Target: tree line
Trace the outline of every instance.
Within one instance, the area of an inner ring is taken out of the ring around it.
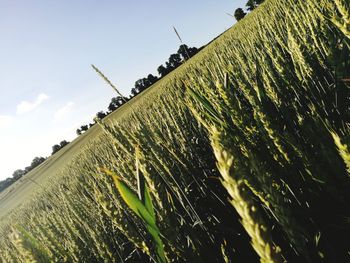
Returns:
[[[42,163],[48,158],[46,157],[36,157],[32,160],[31,164],[23,169],[18,169],[13,172],[12,177],[9,177],[4,180],[0,181],[0,192],[7,188],[8,187],[21,178],[26,174],[38,166]],[[65,140],[64,140],[57,144],[53,145],[52,147],[52,151],[51,155],[55,154],[57,152],[67,145],[69,144],[69,142]]]
[[[159,80],[171,72],[197,53],[203,48],[199,49],[195,47],[189,47],[185,44],[181,44],[179,48],[176,53],[170,55],[167,61],[163,64],[162,64],[157,68],[158,76],[152,74],[148,74],[147,77],[141,78],[136,81],[133,88],[131,90],[131,94],[129,97],[119,96],[113,97],[110,102],[107,111],[100,111],[95,115],[99,119],[103,119],[115,110],[121,106],[132,98],[136,96],[151,86]],[[76,134],[80,135],[85,132],[90,128],[96,124],[94,122],[87,124],[83,125],[76,130]]]
[[[263,0],[248,0],[248,2],[246,4],[246,12],[242,9],[244,8],[237,8],[234,12],[234,16],[237,21],[239,21],[245,17],[247,13],[248,12],[252,11],[256,8],[262,3],[265,1]]]
[[[157,68],[158,76],[154,76],[153,74],[148,74],[147,77],[141,78],[136,81],[129,97],[119,96],[113,97],[110,102],[106,111],[100,111],[96,113],[96,117],[101,120],[117,109],[125,103],[145,90],[178,67],[201,50],[204,46],[200,48],[193,47],[189,47],[185,44],[181,44],[176,53],[170,55],[167,61],[163,64],[162,64]],[[47,157],[35,157],[30,166],[28,166],[23,169],[18,169],[13,172],[12,176],[0,182],[0,192],[12,184],[47,159]],[[265,0],[249,0],[246,4],[246,12],[241,8],[237,8],[234,13],[234,17],[238,21],[245,17],[248,12],[253,10]],[[92,123],[81,125],[81,127],[76,130],[76,134],[80,135],[96,124],[94,120]],[[52,146],[52,155],[57,152],[69,143],[65,139],[58,144]]]
[[[0,182],[0,192],[18,180],[23,176],[32,170],[46,160],[46,158],[42,157],[36,157],[32,160],[31,164],[23,169],[18,169],[13,172],[12,177],[6,178],[5,180],[1,181]]]
[[[157,68],[158,76],[154,76],[153,74],[148,74],[148,76],[140,79],[135,82],[134,86],[131,90],[131,94],[129,97],[119,96],[113,97],[109,103],[107,111],[100,111],[95,114],[98,119],[102,119],[117,109],[122,105],[148,88],[156,82],[171,72],[197,53],[201,48],[199,49],[195,47],[189,47],[185,44],[181,44],[179,48],[176,53],[170,55],[167,61],[163,64],[162,64]],[[32,160],[31,164],[23,169],[18,169],[13,172],[12,177],[9,177],[2,181],[0,181],[0,192],[21,178],[26,174],[45,161],[48,157],[36,157]],[[52,146],[52,151],[51,156],[57,152],[70,143],[64,140],[59,143]],[[82,126],[76,130],[77,135],[80,135],[85,132],[90,128],[95,125],[94,120],[93,122]]]
[[[153,74],[148,74],[147,76],[136,81],[129,97],[119,96],[113,97],[109,103],[107,111],[100,111],[96,113],[96,117],[101,120],[117,109],[125,103],[145,90],[162,78],[171,72],[197,53],[203,48],[189,47],[185,44],[181,44],[176,53],[170,55],[167,61],[163,64],[162,64],[157,68],[158,76],[154,76]],[[12,184],[33,169],[46,160],[48,158],[42,157],[35,157],[30,166],[28,166],[23,169],[18,169],[13,172],[12,176],[0,182],[0,192]],[[246,4],[246,12],[241,8],[237,8],[234,13],[234,16],[237,21],[243,19],[248,12],[252,11],[265,1],[263,0],[249,0]],[[96,124],[94,120],[93,122],[82,126],[76,130],[76,134],[80,135]],[[57,152],[69,143],[65,139],[58,144],[52,146],[52,155]]]

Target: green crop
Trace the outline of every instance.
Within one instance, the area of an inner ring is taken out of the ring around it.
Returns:
[[[189,262],[348,262],[350,247],[346,241],[349,235],[350,171],[349,151],[350,147],[349,102],[350,93],[348,81],[350,74],[349,3],[345,0],[267,0],[255,10],[170,74],[102,120],[61,153],[27,175],[41,185],[40,189],[26,180],[20,181],[0,196],[0,262],[52,261],[57,262],[144,262],[150,261]],[[112,176],[97,176],[100,167],[104,167]],[[36,189],[35,193],[29,193],[28,189]]]
[[[165,256],[163,248],[163,243],[160,237],[161,234],[156,224],[156,219],[151,197],[147,186],[144,184],[141,190],[143,192],[144,200],[140,200],[138,197],[115,173],[106,169],[101,169],[101,171],[111,176],[112,176],[114,183],[120,194],[123,199],[130,209],[138,215],[144,222],[149,233],[152,237],[156,245],[156,249],[158,258],[158,262],[166,262]]]

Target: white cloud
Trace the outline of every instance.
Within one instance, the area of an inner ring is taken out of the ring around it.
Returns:
[[[34,102],[24,101],[20,102],[17,106],[17,114],[21,114],[29,112],[33,110],[38,107],[41,103],[50,98],[49,97],[49,96],[43,93],[39,94],[37,98],[36,98]]]
[[[55,120],[57,120],[61,119],[71,111],[74,105],[74,103],[72,102],[68,102],[66,105],[56,111],[54,115]]]
[[[0,128],[8,127],[13,122],[13,118],[11,116],[7,115],[0,115]]]

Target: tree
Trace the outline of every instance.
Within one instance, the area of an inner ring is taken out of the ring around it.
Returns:
[[[143,78],[136,81],[135,84],[135,90],[137,93],[141,92],[146,89],[157,81],[158,79],[157,77],[151,74],[150,74],[146,77],[148,78]]]
[[[111,112],[118,108],[120,106],[119,101],[117,98],[118,97],[113,97],[111,100],[111,101],[108,107],[108,110],[112,111]]]
[[[195,47],[187,47],[187,52],[190,58],[192,57],[197,53],[198,53],[199,50]]]
[[[160,76],[163,77],[169,73],[169,71],[163,64],[159,66],[157,70]]]
[[[138,93],[142,92],[146,87],[145,82],[145,78],[143,78],[138,80],[134,83],[136,84],[134,85],[137,92]]]
[[[104,112],[102,111],[99,111],[96,115],[97,118],[102,119],[108,115]]]
[[[9,186],[16,181],[12,178],[6,178],[5,180],[1,181],[0,182],[0,192],[7,188]]]
[[[0,192],[18,180],[22,177],[27,173],[32,170],[46,160],[46,158],[42,157],[35,157],[32,161],[30,166],[25,167],[25,169],[24,170],[20,169],[15,170],[12,175],[12,178],[7,178],[6,180],[0,181]]]
[[[82,131],[78,128],[76,131],[77,136],[78,135],[81,135],[82,133]]]
[[[248,11],[253,11],[257,6],[257,5],[255,0],[248,0],[248,3],[247,1],[246,5]]]
[[[199,50],[195,47],[189,47],[185,44],[181,44],[183,45],[180,45],[178,50],[177,53],[178,54],[180,55],[181,59],[182,62],[189,59],[190,58],[195,55],[198,51]]]
[[[182,46],[181,44],[177,52],[177,54],[179,54],[181,56],[182,60],[186,60],[190,58],[189,49],[189,48],[186,44],[182,44]]]
[[[248,0],[248,2],[246,4],[247,10],[250,11],[254,10],[254,9],[262,3],[265,1],[263,0]]]
[[[80,128],[81,131],[84,132],[82,131],[87,131],[88,129],[88,125],[82,125]]]
[[[59,151],[60,147],[60,145],[56,144],[53,146],[52,147],[52,155]]]
[[[122,105],[127,101],[128,101],[128,98],[126,97],[117,96],[112,98],[110,103],[108,107],[108,110],[112,112],[118,108],[118,107]]]
[[[32,170],[31,166],[26,166],[24,169],[25,173],[27,173],[31,171]]]
[[[132,88],[131,90],[131,94],[130,98],[132,98],[132,97],[137,95],[139,93],[137,89],[136,88]]]
[[[69,142],[65,140],[64,140],[60,142],[60,147],[62,148],[67,145],[69,144]]]
[[[147,88],[155,83],[158,79],[159,78],[151,74],[150,73],[147,77],[148,84],[147,82],[148,86]]]
[[[31,166],[31,170],[38,166],[39,165],[47,159],[43,157],[35,157],[32,161],[30,168]]]
[[[242,8],[237,8],[234,13],[234,16],[237,21],[239,21],[244,18],[246,14],[243,10]]]
[[[16,180],[20,179],[23,175],[25,175],[26,172],[25,171],[21,169],[18,169],[14,171],[12,175],[13,179]]]
[[[176,68],[180,65],[181,65],[182,61],[181,56],[177,53],[175,54],[171,54],[168,60],[168,62],[166,62],[167,68],[171,70],[170,71]]]

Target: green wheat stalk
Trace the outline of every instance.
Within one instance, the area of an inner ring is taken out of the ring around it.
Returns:
[[[112,89],[117,92],[117,93],[124,101],[125,103],[126,101],[125,97],[121,94],[121,93],[109,79],[95,66],[92,64],[91,63],[92,68],[96,71],[107,84],[109,84]]]

